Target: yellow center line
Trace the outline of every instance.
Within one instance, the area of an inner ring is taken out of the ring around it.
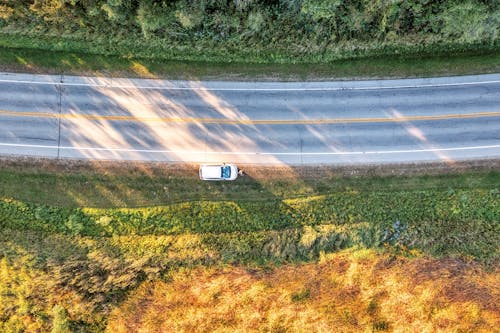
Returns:
[[[500,112],[485,112],[458,114],[411,116],[388,118],[347,118],[325,119],[301,119],[291,120],[241,119],[207,118],[202,118],[158,117],[142,117],[122,115],[111,115],[107,116],[101,115],[71,114],[64,114],[41,112],[18,112],[14,111],[0,110],[0,116],[26,117],[64,119],[80,119],[93,120],[116,121],[151,122],[176,123],[194,123],[217,124],[233,124],[256,125],[275,125],[302,124],[306,125],[323,124],[352,123],[370,123],[393,122],[403,122],[433,120],[462,119],[486,117],[496,117],[500,116]]]

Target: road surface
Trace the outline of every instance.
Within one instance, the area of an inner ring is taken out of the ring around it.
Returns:
[[[500,158],[500,74],[424,79],[293,83],[261,82],[210,82],[120,79],[0,73],[0,154],[38,156],[54,158],[70,158],[180,162],[221,162],[287,164],[347,164],[440,161],[451,163],[458,160],[488,158]]]

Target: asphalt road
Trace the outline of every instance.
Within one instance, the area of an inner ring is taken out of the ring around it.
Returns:
[[[275,164],[341,164],[443,161],[450,163],[457,160],[500,157],[500,74],[427,79],[295,83],[158,81],[153,80],[114,79],[0,73],[0,154],[71,158],[203,162],[270,163]]]

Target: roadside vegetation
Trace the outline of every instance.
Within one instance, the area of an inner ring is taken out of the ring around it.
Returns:
[[[210,183],[197,180],[195,165],[180,169],[149,165],[117,166],[97,163],[19,162],[1,159],[0,164],[0,332],[114,332],[305,331],[457,331],[490,332],[500,327],[498,300],[500,225],[500,172],[495,160],[489,167],[461,170],[449,165],[433,173],[391,170],[324,169],[246,170],[248,175],[232,183]],[[296,0],[0,0],[0,70],[51,73],[196,79],[311,79],[426,76],[498,72],[500,68],[500,2],[492,0],[440,1]]]
[[[373,78],[401,78],[496,73],[500,72],[500,52],[496,51],[483,53],[471,52],[446,56],[397,56],[343,60],[326,63],[313,63],[277,64],[233,62],[227,63],[218,62],[166,61],[155,59],[136,58],[108,55],[98,55],[65,51],[53,51],[33,49],[24,49],[0,47],[0,70],[7,72],[21,72],[47,74],[56,74],[119,77],[154,78],[203,80],[278,80],[283,81],[306,80],[362,79]]]
[[[252,78],[265,76],[284,79],[407,76],[422,76],[487,72],[499,70],[500,4],[493,0],[437,1],[302,0],[198,0],[194,1],[118,0],[74,1],[47,0],[23,1],[4,0],[0,5],[0,57],[6,70],[15,70],[67,72],[76,74],[131,75],[145,77],[202,78],[235,77]]]
[[[399,328],[488,331],[498,326],[497,290],[500,234],[500,172],[492,170],[473,169],[450,174],[438,171],[434,174],[389,176],[394,171],[323,169],[264,172],[247,168],[248,175],[231,184],[199,182],[195,168],[180,169],[138,165],[123,169],[107,164],[88,166],[42,162],[44,168],[22,162],[3,161],[0,173],[0,331],[95,331],[126,332],[132,330],[184,332],[244,329],[259,331],[316,330],[341,326],[346,331],[372,330],[387,331]],[[353,172],[358,176],[340,177]]]

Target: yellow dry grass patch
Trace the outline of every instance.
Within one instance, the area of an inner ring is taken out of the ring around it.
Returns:
[[[410,259],[366,251],[346,252],[328,256],[315,264],[289,265],[267,270],[234,267],[222,269],[199,268],[188,272],[175,273],[169,282],[147,282],[137,289],[120,308],[114,310],[108,321],[108,332],[365,332],[382,331],[405,332],[441,332],[460,331],[493,332],[500,327],[499,302],[500,298],[498,270],[486,273],[481,267],[449,259],[440,260],[424,258]]]

